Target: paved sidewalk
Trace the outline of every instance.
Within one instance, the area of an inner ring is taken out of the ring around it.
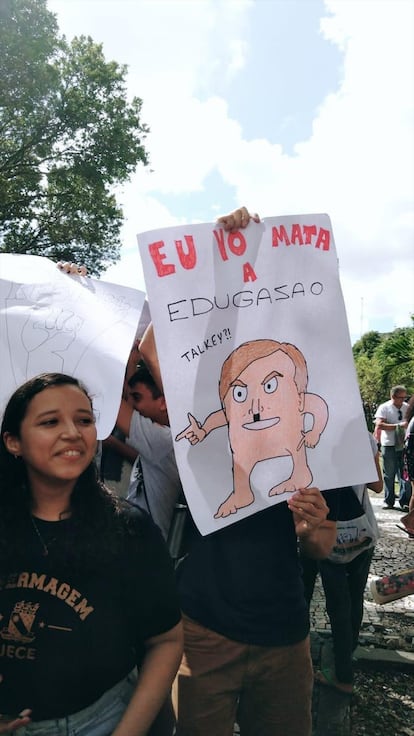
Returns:
[[[409,596],[380,606],[374,602],[369,591],[369,582],[373,579],[405,568],[414,567],[414,540],[410,540],[407,535],[396,527],[403,513],[399,508],[394,510],[383,510],[384,496],[369,493],[380,528],[381,536],[375,551],[365,596],[364,616],[360,637],[360,646],[356,651],[355,667],[362,670],[371,668],[377,670],[393,668],[414,673],[414,596]],[[314,736],[351,736],[350,709],[350,698],[330,688],[315,685],[313,703]],[[332,668],[332,655],[329,620],[326,612],[323,590],[318,577],[311,606],[311,632],[312,654],[315,668]]]
[[[374,645],[414,651],[414,596],[405,597],[381,606],[374,602],[369,591],[369,584],[372,579],[407,568],[414,567],[414,541],[396,526],[404,512],[400,510],[382,510],[383,496],[370,493],[371,499],[379,526],[381,535],[375,550],[365,595],[364,616],[361,631],[360,642],[368,646]],[[324,594],[319,577],[316,584],[310,612],[312,630],[322,634],[330,632],[329,620],[326,612]],[[402,627],[406,633],[403,638],[399,632]],[[396,616],[399,620],[396,628]]]
[[[379,525],[381,536],[375,551],[365,595],[364,615],[360,638],[360,645],[355,653],[356,658],[355,667],[361,670],[372,669],[377,671],[395,669],[414,673],[414,595],[380,606],[374,602],[369,591],[369,584],[372,579],[406,568],[414,567],[414,540],[410,540],[407,535],[396,527],[403,513],[399,508],[394,510],[383,510],[383,494],[377,495],[370,491],[370,496]],[[350,713],[350,698],[337,692],[331,688],[315,685],[313,696],[313,736],[352,736]],[[315,669],[332,668],[333,664],[329,619],[326,612],[324,595],[321,583],[318,576],[310,609],[312,657]],[[238,736],[239,732],[237,726],[233,736]],[[385,729],[384,736],[390,736]]]

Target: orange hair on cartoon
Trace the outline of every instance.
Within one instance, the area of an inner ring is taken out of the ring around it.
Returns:
[[[219,391],[220,399],[222,404],[227,393],[232,384],[251,363],[261,358],[266,357],[278,351],[284,352],[293,361],[295,368],[295,373],[294,380],[299,394],[306,392],[308,379],[307,366],[305,359],[301,351],[295,345],[288,343],[281,343],[273,340],[265,339],[260,339],[243,343],[232,352],[223,363],[219,384]]]

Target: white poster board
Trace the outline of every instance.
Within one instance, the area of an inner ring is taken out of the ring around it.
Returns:
[[[97,421],[98,438],[106,438],[113,429],[120,404],[126,364],[144,304],[145,294],[139,291],[90,278],[65,274],[58,269],[55,263],[44,257],[0,253],[0,345],[2,360],[0,390],[0,413],[15,389],[31,377],[43,372],[60,372],[75,376],[85,384],[92,398]]]
[[[138,236],[177,461],[185,493],[200,533],[207,534],[286,499],[296,488],[315,485],[323,490],[377,479],[358,387],[339,278],[336,250],[329,216],[315,214],[269,218],[258,224],[251,222],[245,230],[231,233],[214,224],[190,225],[143,233]]]

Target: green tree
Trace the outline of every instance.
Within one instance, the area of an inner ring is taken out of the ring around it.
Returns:
[[[360,390],[361,396],[364,402],[370,406],[379,404],[383,399],[384,395],[383,390],[381,365],[377,359],[370,359],[367,355],[362,355],[355,359],[355,363]]]
[[[375,331],[369,331],[362,336],[353,346],[353,353],[355,358],[361,355],[365,355],[366,357],[371,358],[381,341],[381,336],[379,332]]]
[[[382,334],[373,331],[365,334],[353,347],[354,358],[361,395],[365,406],[371,407],[386,400],[389,396],[389,391],[392,385],[402,384],[406,386],[409,395],[414,393],[414,316],[411,316],[412,326],[397,328],[391,333]]]
[[[384,338],[376,351],[376,355],[382,367],[383,379],[385,379],[389,388],[393,385],[400,384],[406,385],[408,392],[412,394],[414,387],[414,327],[406,327],[402,328],[398,328]]]
[[[141,101],[138,97],[128,102],[126,90],[126,67],[105,59],[101,47],[90,38],[80,37],[69,43],[59,34],[55,16],[46,8],[46,0],[0,0],[0,45],[2,52],[0,83],[0,251],[38,255],[84,263],[91,274],[97,275],[119,258],[122,211],[115,199],[115,187],[129,179],[139,163],[147,164],[147,155],[143,142],[148,129],[140,120]]]

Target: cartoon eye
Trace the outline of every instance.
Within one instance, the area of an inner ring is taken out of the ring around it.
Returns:
[[[264,384],[264,391],[269,394],[275,392],[278,386],[278,382],[276,377],[274,376]]]
[[[233,397],[234,399],[237,403],[241,403],[245,401],[247,397],[247,387],[245,386],[234,386],[233,389]]]

